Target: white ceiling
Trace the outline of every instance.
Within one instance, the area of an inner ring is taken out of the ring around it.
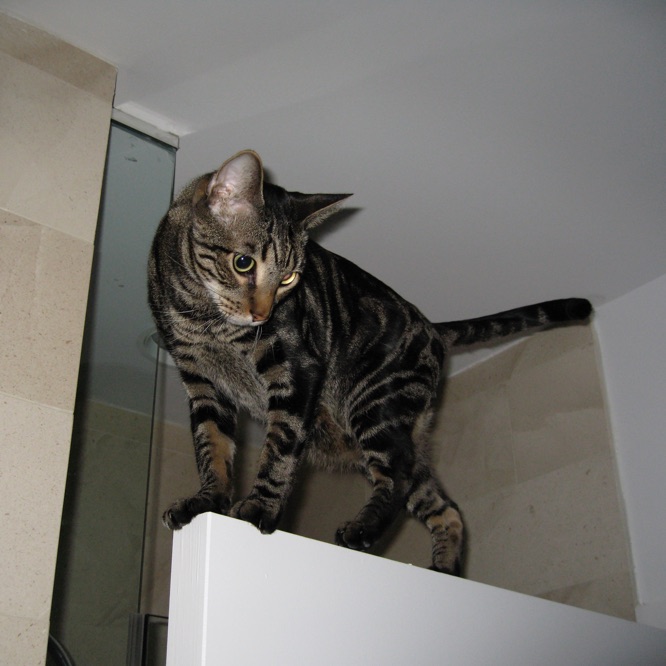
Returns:
[[[0,9],[32,23],[118,66],[116,107],[181,136],[176,186],[213,167],[241,148],[257,149],[275,181],[291,190],[356,192],[350,205],[357,209],[322,237],[325,245],[369,269],[414,302],[433,320],[469,317],[544,299],[574,295],[587,296],[599,305],[666,273],[666,2],[540,0],[338,0],[330,3],[302,0],[188,1],[140,0],[0,0]]]

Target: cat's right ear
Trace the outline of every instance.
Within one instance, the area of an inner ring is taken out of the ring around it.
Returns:
[[[345,200],[352,196],[352,194],[305,194],[293,192],[290,194],[296,210],[296,218],[301,224],[303,229],[309,230],[321,224],[324,220],[337,211]]]
[[[208,207],[215,216],[246,214],[263,205],[263,167],[259,155],[250,149],[238,153],[223,163],[219,170],[211,176],[206,185],[205,193]],[[203,185],[200,181],[195,191],[195,197],[204,195],[200,189]]]

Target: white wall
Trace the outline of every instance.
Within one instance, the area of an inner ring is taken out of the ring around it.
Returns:
[[[664,332],[666,326],[666,274],[659,278],[599,308],[596,318],[606,382],[621,485],[625,500],[638,595],[637,621],[666,628],[666,522],[663,517],[663,510],[666,505],[666,441],[666,354],[664,348]]]

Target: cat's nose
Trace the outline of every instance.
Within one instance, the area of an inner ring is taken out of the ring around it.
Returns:
[[[249,311],[251,315],[253,323],[258,324],[264,323],[270,318],[273,307],[275,296],[275,289],[267,289],[257,288],[255,292],[253,293],[249,303]]]

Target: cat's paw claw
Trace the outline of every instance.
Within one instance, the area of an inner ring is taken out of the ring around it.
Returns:
[[[184,526],[189,520],[184,519],[179,516],[179,512],[173,506],[164,512],[162,517],[162,521],[165,526],[172,531],[177,530]]]
[[[337,531],[335,537],[336,544],[355,550],[365,551],[369,549],[376,540],[376,536],[372,534],[364,524],[355,521],[351,521],[342,525]]]
[[[266,504],[262,499],[250,497],[236,503],[232,508],[229,515],[236,518],[249,522],[259,529],[262,533],[267,534],[274,532],[279,521],[279,513]]]
[[[162,519],[165,526],[171,530],[177,530],[188,524],[198,515],[210,511],[215,513],[224,514],[228,513],[230,502],[226,496],[222,495],[202,495],[198,494],[191,497],[178,500],[171,505],[164,513]]]
[[[164,513],[162,519],[165,526],[171,530],[178,530],[190,523],[193,518],[198,514],[195,507],[196,502],[191,501],[195,498],[186,498],[174,502]]]

